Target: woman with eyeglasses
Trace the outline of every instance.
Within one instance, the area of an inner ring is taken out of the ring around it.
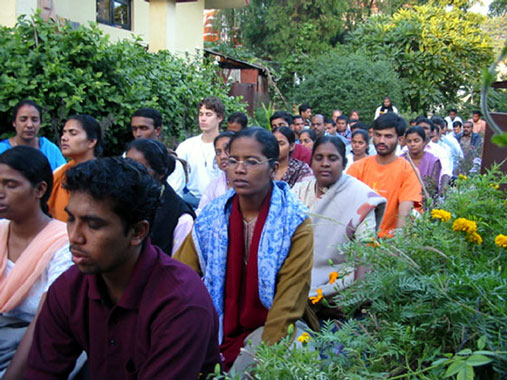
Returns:
[[[162,192],[160,196],[160,201],[150,233],[151,242],[155,245],[159,246],[166,254],[173,255],[180,246],[189,233],[192,228],[195,216],[194,212],[172,188],[167,182],[167,177],[174,171],[176,163],[175,158],[168,151],[164,144],[157,140],[140,138],[132,141],[127,148],[126,157],[134,160],[145,166],[149,174],[162,185]]]
[[[212,201],[201,213],[197,219],[192,231],[174,257],[191,266],[203,277],[219,316],[221,329],[220,348],[224,358],[224,366],[227,371],[232,367],[236,373],[241,373],[253,359],[251,355],[240,353],[240,349],[250,340],[254,346],[262,341],[272,345],[287,334],[288,326],[302,319],[304,314],[306,322],[313,328],[318,328],[318,323],[311,310],[306,308],[313,254],[313,237],[309,219],[306,215],[307,210],[290,192],[286,182],[274,182],[278,168],[279,146],[273,134],[262,128],[252,127],[241,131],[230,139],[227,175],[234,187],[223,196]]]
[[[282,126],[274,129],[273,133],[278,142],[280,154],[278,159],[279,163],[279,167],[276,175],[276,179],[282,181],[287,182],[291,188],[297,183],[313,179],[313,173],[309,165],[302,161],[296,159],[291,156],[295,148],[295,136],[293,132],[289,127]]]

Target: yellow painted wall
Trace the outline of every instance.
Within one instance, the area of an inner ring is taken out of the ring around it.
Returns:
[[[199,0],[192,2],[176,4],[176,0],[152,0],[148,2],[144,0],[132,0],[132,30],[126,30],[99,23],[99,27],[110,36],[111,40],[128,39],[132,38],[132,34],[140,36],[149,47],[150,51],[157,51],[161,49],[167,49],[178,54],[190,53],[195,54],[196,49],[203,49],[203,16],[206,0]],[[53,0],[54,9],[57,16],[61,17],[80,24],[87,25],[91,21],[96,21],[96,0]],[[0,24],[11,27],[15,25],[17,17],[21,14],[33,14],[37,6],[37,0],[0,0]]]
[[[149,50],[155,52],[162,49],[167,49],[174,52],[176,38],[175,34],[176,24],[176,5],[175,0],[150,0],[150,10],[149,14],[150,26],[150,31]]]
[[[133,5],[131,17],[132,23],[132,30],[126,30],[104,24],[98,24],[100,29],[110,36],[112,41],[123,39],[130,39],[133,34],[141,36],[147,44],[149,37],[149,3],[143,0],[132,0]],[[92,0],[83,1],[69,0],[54,0],[57,15],[66,19],[86,25],[91,21],[96,21],[96,1]]]
[[[0,25],[11,27],[15,25],[17,17],[16,18],[17,0],[2,0],[0,7]]]
[[[203,23],[205,0],[199,0],[195,2],[179,3],[176,4],[176,43],[174,51],[178,55],[186,53],[195,54],[197,49],[202,50],[203,48],[203,37],[204,27]]]

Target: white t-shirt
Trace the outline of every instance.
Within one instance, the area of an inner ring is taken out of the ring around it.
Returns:
[[[196,198],[200,199],[204,191],[211,181],[214,178],[219,175],[220,171],[215,159],[215,151],[213,142],[205,143],[202,140],[202,134],[190,138],[184,141],[177,147],[176,152],[178,157],[186,161],[188,165],[189,173],[187,187],[191,194]]]
[[[73,264],[70,251],[69,250],[69,245],[67,245],[55,252],[44,271],[42,272],[40,277],[35,281],[24,300],[16,307],[3,315],[7,316],[14,317],[27,321],[25,322],[31,322],[36,315],[42,295],[47,292],[52,283]],[[7,260],[6,271],[6,276],[14,268],[15,263],[10,260]]]
[[[182,163],[176,159],[175,168],[173,172],[167,177],[167,182],[177,194],[181,197],[183,196],[183,190],[186,183],[186,179],[185,170]]]

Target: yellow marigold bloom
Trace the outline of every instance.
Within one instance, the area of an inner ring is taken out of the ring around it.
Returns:
[[[317,303],[323,299],[323,294],[322,289],[319,288],[315,291],[317,291],[317,296],[313,296],[309,297],[309,298],[313,305]]]
[[[477,231],[477,223],[473,221],[468,220],[465,218],[457,218],[453,223],[453,231],[463,231],[467,233],[467,234],[471,234]]]
[[[310,335],[306,332],[303,332],[297,339],[298,341],[304,344],[308,343],[310,339]]]
[[[496,190],[499,189],[499,185],[497,184],[490,184],[489,186]]]
[[[337,280],[339,276],[338,272],[334,271],[336,272],[333,272],[329,273],[329,283],[332,284]]]
[[[495,240],[495,244],[500,247],[505,248],[507,248],[507,235],[500,234],[496,236]]]
[[[458,178],[461,180],[466,180],[469,178],[465,175],[461,174],[459,174]]]
[[[445,222],[449,221],[450,220],[452,215],[451,214],[450,212],[440,209],[435,209],[431,211],[431,217],[434,219],[439,219]]]
[[[481,236],[476,232],[474,232],[466,235],[466,239],[472,243],[477,243],[478,245],[482,244],[483,241]]]

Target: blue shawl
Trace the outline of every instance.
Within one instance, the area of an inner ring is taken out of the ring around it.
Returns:
[[[275,295],[276,283],[276,277],[290,251],[292,236],[301,223],[307,218],[308,209],[291,193],[288,185],[284,182],[274,182],[268,215],[260,238],[258,254],[258,270],[259,298],[265,308],[270,309]],[[231,188],[228,192],[207,205],[202,211],[196,221],[192,233],[193,241],[197,252],[204,281],[220,319],[220,337],[222,333],[228,244],[228,229],[232,203],[231,198],[236,194]]]

